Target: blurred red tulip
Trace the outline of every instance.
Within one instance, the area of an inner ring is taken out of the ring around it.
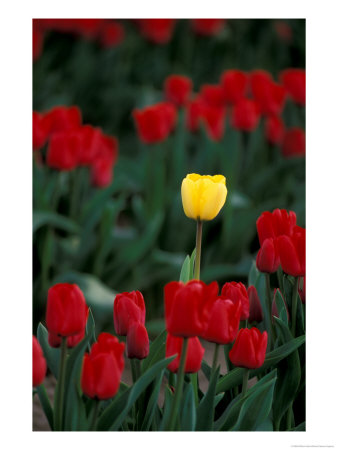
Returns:
[[[124,28],[122,24],[112,20],[110,21],[104,21],[101,27],[99,34],[99,40],[103,47],[109,48],[110,47],[114,47],[120,45],[124,39],[125,35]]]
[[[306,77],[305,70],[301,69],[291,68],[283,71],[280,75],[280,79],[282,84],[283,84],[293,101],[301,105],[305,106],[306,96]]]
[[[133,111],[133,115],[139,137],[141,141],[147,144],[163,142],[166,139],[174,128],[176,123],[177,113],[175,107],[170,103],[163,102],[141,109],[136,109]]]
[[[32,383],[33,387],[39,386],[43,381],[46,375],[47,368],[47,364],[41,347],[36,337],[34,335],[32,338]]]
[[[286,92],[285,87],[274,82],[271,76],[268,72],[261,70],[257,70],[252,72],[250,78],[252,95],[259,105],[261,110],[261,114],[272,114],[277,115],[281,113],[284,107],[286,96]]]
[[[37,112],[33,110],[32,121],[33,146],[33,150],[38,150],[43,147],[46,143],[48,138],[49,132],[49,122],[44,115]]]
[[[265,125],[265,136],[268,142],[274,145],[280,145],[282,142],[284,135],[285,129],[283,121],[279,116],[273,115],[271,115],[266,118]]]
[[[33,26],[32,45],[33,57],[33,61],[37,61],[40,57],[42,53],[43,47],[44,36],[44,32],[38,27],[34,25],[34,19],[33,21]]]
[[[289,44],[292,42],[293,36],[292,28],[290,26],[287,22],[281,20],[275,22],[274,25],[275,30],[278,37],[283,41]]]
[[[221,108],[225,106],[225,99],[223,87],[219,85],[205,84],[201,86],[200,92],[200,96],[203,101],[208,105],[212,107],[214,107]]]
[[[138,19],[137,22],[140,27],[140,31],[143,36],[150,41],[157,44],[165,44],[169,42],[172,37],[175,25],[175,19]]]
[[[260,109],[257,103],[250,99],[245,99],[243,98],[237,102],[234,106],[232,113],[232,123],[233,127],[239,130],[249,132],[254,131],[257,127],[259,123],[260,115]]]
[[[205,36],[211,36],[216,35],[221,31],[222,31],[224,27],[226,22],[225,19],[221,19],[217,18],[219,19],[191,19],[192,27],[194,31],[198,34]]]
[[[66,106],[56,106],[49,111],[44,115],[49,127],[49,132],[52,134],[58,132],[69,130],[80,127],[82,120],[81,116],[81,112],[79,108],[75,106],[68,107]]]
[[[117,159],[118,153],[118,140],[114,137],[101,134],[99,147],[95,153],[95,156],[91,164],[91,180],[93,185],[97,187],[105,187],[111,184],[113,176],[113,169]]]
[[[248,76],[245,72],[238,70],[235,69],[231,70],[226,70],[221,76],[221,84],[223,88],[224,92],[224,99],[227,103],[234,104],[238,102],[241,98],[245,97],[248,85]]]
[[[176,106],[180,107],[186,104],[191,94],[192,89],[193,85],[192,81],[189,77],[181,75],[170,75],[165,79],[164,86],[165,95],[168,101],[173,102]]]
[[[287,157],[300,156],[305,156],[305,149],[306,145],[305,140],[305,134],[303,129],[296,127],[286,130],[282,143],[282,152],[283,156]]]

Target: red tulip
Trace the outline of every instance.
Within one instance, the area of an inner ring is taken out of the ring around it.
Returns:
[[[202,100],[208,105],[212,107],[220,108],[224,107],[225,103],[224,91],[221,85],[219,85],[205,84],[201,86],[200,95]]]
[[[99,33],[99,40],[102,46],[108,48],[117,46],[121,44],[125,37],[125,33],[123,25],[115,21],[104,21],[104,22]]]
[[[249,299],[247,291],[243,283],[239,282],[226,282],[222,288],[221,295],[223,297],[231,300],[235,304],[241,303],[241,315],[240,319],[245,320],[249,318],[249,314],[250,308]]]
[[[200,116],[200,120],[205,126],[206,132],[209,138],[214,141],[220,141],[224,135],[225,129],[225,119],[226,113],[225,108],[213,107],[205,104],[202,109]]]
[[[194,31],[198,34],[205,36],[211,36],[219,34],[219,33],[224,27],[225,23],[225,19],[191,19],[192,27]]]
[[[93,344],[90,352],[84,355],[81,379],[81,387],[85,395],[91,398],[101,400],[106,400],[115,396],[119,388],[121,377],[124,367],[124,359],[123,355],[125,344],[118,341],[118,339],[108,333],[101,333],[98,337],[97,342]]]
[[[195,98],[188,103],[186,111],[186,125],[189,131],[194,132],[195,132],[199,129],[200,125],[200,121],[202,116],[205,105],[200,96],[195,96]]]
[[[232,124],[234,128],[240,130],[248,132],[254,131],[257,127],[259,123],[260,115],[260,110],[258,105],[255,101],[248,99],[243,98],[238,101],[234,106],[232,113]]]
[[[199,337],[194,337],[190,338],[189,337],[187,354],[185,366],[185,373],[194,373],[200,370],[203,357],[205,350],[202,346],[198,338]],[[172,335],[168,332],[166,343],[166,358],[178,354],[178,356],[168,365],[168,369],[172,372],[176,373],[179,367],[183,342],[183,338],[177,337]]]
[[[147,331],[145,327],[142,323],[138,322],[134,322],[130,327],[128,331],[127,338],[127,354],[128,358],[132,358],[143,359],[147,357],[149,353],[149,339]]]
[[[284,107],[286,96],[286,91],[284,87],[273,81],[267,79],[263,82],[263,78],[259,78],[260,82],[254,82],[253,96],[256,101],[259,105],[262,114],[272,115],[280,115]]]
[[[256,288],[252,285],[253,286],[249,286],[247,290],[249,299],[250,309],[249,316],[249,320],[248,318],[249,323],[255,322],[260,323],[263,319],[263,312],[261,304]]]
[[[173,105],[169,103],[162,102],[145,108],[141,110],[137,109],[133,110],[133,116],[136,124],[138,135],[141,141],[147,144],[163,142],[166,139],[174,128],[176,121],[177,113]]]
[[[202,337],[208,341],[224,345],[233,342],[237,334],[239,326],[241,311],[241,303],[239,302],[236,304],[224,297],[219,297],[207,303],[205,307],[208,317],[207,325]]]
[[[275,209],[272,213],[267,211],[263,212],[259,217],[256,222],[257,231],[259,240],[261,247],[265,239],[271,238],[275,238],[281,235],[286,235],[291,236],[296,225],[296,219],[297,221],[296,213],[292,211],[287,212],[285,209]]]
[[[37,387],[42,383],[46,375],[47,367],[46,361],[44,357],[42,349],[36,337],[33,335],[32,343],[33,347],[32,348],[32,367],[33,371],[32,376],[32,381],[33,387]]]
[[[257,255],[256,262],[257,269],[261,272],[268,273],[272,273],[276,272],[280,264],[280,261],[278,251],[276,247],[275,241],[272,237],[267,239],[265,239]]]
[[[189,77],[181,75],[171,75],[165,79],[164,86],[165,95],[168,101],[173,102],[176,106],[180,107],[186,104],[191,94],[192,89],[193,85],[192,81]]]
[[[73,130],[69,130],[62,132],[53,133],[50,139],[47,154],[47,165],[53,168],[66,171],[75,169],[78,165],[81,151],[81,138],[77,129]]]
[[[79,287],[76,284],[60,283],[51,287],[48,292],[46,319],[46,325],[49,332],[60,337],[67,337],[77,335],[84,332],[86,325],[88,312],[88,308],[83,294]]]
[[[114,326],[116,334],[123,336],[127,336],[130,328],[134,322],[145,324],[145,316],[146,312],[144,300],[143,296],[140,291],[134,291],[130,292],[124,292],[116,295],[114,302]]]
[[[283,71],[280,75],[280,79],[282,83],[285,87],[288,93],[293,100],[295,102],[301,105],[305,105],[306,97],[306,79],[305,70],[301,69],[292,68]]]
[[[302,128],[295,127],[286,131],[284,137],[282,144],[282,154],[286,157],[301,156],[305,156],[305,134]]]
[[[268,142],[274,145],[280,145],[282,142],[284,135],[285,129],[283,121],[281,118],[275,115],[271,115],[266,118],[265,127],[265,136]]]
[[[110,136],[104,135],[100,133],[99,145],[95,154],[95,158],[92,160],[91,169],[91,180],[93,185],[99,187],[105,187],[111,184],[113,176],[113,169],[116,162],[117,157],[118,153],[118,142],[116,138]]]
[[[82,121],[81,117],[81,113],[78,107],[74,106],[69,107],[63,106],[56,106],[45,114],[45,118],[49,125],[49,129],[50,133],[62,132],[65,131],[80,127]]]
[[[224,94],[224,99],[227,103],[234,104],[244,97],[245,97],[247,89],[248,83],[248,75],[244,72],[235,69],[233,70],[228,70],[224,72],[221,76],[221,84],[223,88]]]
[[[207,302],[217,297],[218,293],[218,286],[217,282],[213,282],[207,286],[203,281],[191,280],[186,284],[174,281],[167,284],[164,289],[165,305],[165,312],[166,326],[169,333],[179,337],[187,337],[202,336],[205,328],[207,318],[204,308]]]
[[[229,353],[229,357],[232,363],[236,366],[252,369],[256,369],[262,366],[264,363],[267,345],[267,333],[265,330],[262,334],[257,328],[253,327],[251,329],[245,328],[240,329],[234,344]]]
[[[143,36],[150,41],[157,44],[166,44],[171,40],[173,33],[175,25],[175,19],[138,19],[138,23],[140,27],[140,31]]]
[[[42,53],[43,47],[44,36],[44,32],[37,27],[38,26],[34,26],[34,19],[33,22],[33,30],[32,41],[33,57],[33,61],[37,61],[40,57]]]
[[[49,124],[48,120],[46,120],[44,115],[37,112],[33,111],[32,121],[33,143],[33,150],[38,150],[43,147],[46,143],[48,138],[49,132]]]
[[[72,348],[76,346],[79,342],[81,342],[85,335],[85,329],[83,329],[83,331],[75,335],[69,336],[67,338],[67,346],[68,348]],[[48,332],[48,342],[51,347],[56,348],[60,347],[61,345],[61,337],[51,332]]]
[[[277,247],[279,252],[281,264],[283,271],[288,274],[296,277],[301,276],[305,276],[305,229],[298,226],[297,225],[294,229],[292,236],[281,235],[277,239]]]

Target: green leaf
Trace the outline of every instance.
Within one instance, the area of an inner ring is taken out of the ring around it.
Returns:
[[[196,254],[196,248],[195,248],[192,253],[190,257],[190,267],[189,276],[189,280],[192,280],[194,277],[194,270]]]
[[[256,266],[256,261],[254,260],[253,259],[249,274],[248,281],[248,286],[255,286],[256,284],[256,282],[260,274]]]
[[[251,376],[257,375],[263,372],[267,369],[276,365],[283,359],[287,357],[305,342],[305,335],[296,338],[291,341],[284,344],[266,355],[265,362],[260,368],[250,371]],[[238,385],[242,382],[243,374],[245,369],[241,368],[237,368],[232,370],[227,374],[220,379],[217,384],[216,393],[224,392]]]
[[[212,372],[212,368],[205,362],[207,361],[202,360],[202,367],[201,365],[202,370],[208,381],[210,381],[211,374]]]
[[[158,374],[161,371],[176,357],[176,355],[169,358],[162,360],[158,362],[143,374],[131,388],[128,397],[127,401],[122,405],[124,406],[120,409],[120,413],[118,417],[113,416],[113,420],[111,420],[110,413],[110,407],[105,410],[100,419],[98,426],[98,430],[107,429],[107,428],[111,431],[117,431],[120,427],[132,407],[141,394],[154,379]]]
[[[72,220],[62,215],[52,212],[38,210],[33,210],[33,234],[40,228],[47,225],[52,226],[52,227],[66,231],[70,233],[78,233],[79,229],[78,225]]]
[[[273,410],[273,418],[275,423],[279,423],[281,419],[295,399],[301,378],[301,370],[298,350],[295,350],[286,358],[281,361],[277,366],[278,372]],[[278,334],[278,338],[284,343],[292,342],[293,338],[288,326],[281,319],[274,318]]]
[[[306,431],[306,422],[302,422],[302,423],[290,430],[291,431],[298,431],[296,432],[302,431]]]
[[[165,398],[163,410],[163,414],[160,426],[159,431],[163,431],[167,428],[170,415],[172,409],[173,395],[172,391],[171,390],[168,385],[166,385],[165,392]]]
[[[46,328],[40,323],[39,323],[37,331],[37,338],[42,348],[48,367],[51,371],[56,379],[58,378],[59,368],[60,352],[60,348],[52,348],[48,343],[48,332]]]
[[[211,431],[213,426],[214,406],[214,401],[217,381],[219,376],[219,366],[211,377],[208,389],[205,395],[199,405],[197,409],[197,414],[196,431]]]
[[[50,426],[51,430],[53,430],[53,410],[50,403],[46,390],[43,384],[40,385],[36,387],[36,388],[39,398],[42,407],[46,417]]]
[[[157,376],[154,382],[152,387],[152,391],[147,407],[143,422],[141,428],[142,431],[149,431],[149,428],[150,429],[155,412],[158,407],[158,398],[159,394],[164,371],[161,371]]]
[[[164,331],[151,343],[149,350],[149,353],[147,357],[148,358],[143,359],[141,366],[141,372],[144,373],[153,365],[159,360],[164,358],[165,356],[165,345],[167,334],[166,330],[162,330]]]
[[[285,324],[288,324],[288,315],[285,302],[279,289],[276,292],[275,299],[279,317]]]
[[[180,421],[181,425],[181,431],[194,431],[196,424],[196,409],[195,405],[193,388],[191,383],[186,385],[184,392],[182,400],[181,417]]]
[[[183,281],[181,282],[186,283],[189,281],[190,277],[190,257],[188,254],[185,259],[181,269],[179,281]]]

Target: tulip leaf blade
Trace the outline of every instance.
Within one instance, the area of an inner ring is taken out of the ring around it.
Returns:
[[[48,332],[46,328],[40,322],[37,331],[37,338],[42,348],[48,367],[51,371],[56,379],[58,378],[59,368],[60,353],[60,349],[51,347],[48,342]]]
[[[305,341],[305,335],[298,337],[275,349],[266,355],[265,362],[260,368],[250,371],[250,374],[253,376],[263,372],[265,370],[278,364],[281,360],[285,358],[302,345]],[[225,375],[218,381],[216,389],[216,393],[224,392],[238,385],[242,382],[244,368],[235,368]]]
[[[165,389],[165,399],[164,403],[162,419],[160,424],[159,431],[163,431],[167,428],[170,416],[171,410],[172,410],[173,394],[171,390],[168,385],[167,385]]]
[[[278,376],[276,386],[273,410],[273,418],[275,423],[279,423],[281,419],[288,409],[294,400],[301,380],[301,370],[298,350],[297,349],[277,364]],[[275,318],[276,327],[279,339],[284,343],[292,341],[293,337],[287,325],[282,319]]]
[[[190,257],[191,256],[187,255],[184,261],[181,269],[179,281],[186,283],[189,281],[190,277]]]
[[[288,315],[285,302],[279,289],[278,289],[275,296],[276,304],[279,316],[279,317],[284,323],[288,324]]]
[[[189,280],[192,280],[194,277],[194,269],[195,265],[196,251],[196,247],[195,247],[190,257],[190,267],[189,276]]]
[[[79,232],[79,228],[77,224],[71,219],[60,214],[49,211],[38,210],[33,210],[33,234],[39,229],[44,226],[48,225],[61,230],[71,233],[75,233],[75,234]]]
[[[149,353],[147,357],[142,362],[141,367],[142,373],[144,373],[155,363],[161,359],[165,358],[165,344],[166,340],[167,332],[166,330],[163,330],[151,344],[149,349]]]
[[[144,418],[141,428],[141,431],[149,431],[150,428],[155,414],[156,408],[158,408],[158,404],[157,403],[164,371],[162,370],[157,376],[153,384],[152,388],[152,392],[148,402],[147,407]]]
[[[216,391],[216,387],[219,375],[219,366],[216,371],[212,374],[207,392],[206,393],[200,403],[197,409],[197,413],[196,428],[197,431],[211,431],[213,426],[214,404],[215,395]]]
[[[194,431],[196,424],[196,410],[194,396],[193,387],[191,383],[186,385],[182,399],[181,418],[180,422],[181,426],[181,431]]]

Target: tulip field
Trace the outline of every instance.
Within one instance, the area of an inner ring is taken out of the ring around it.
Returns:
[[[306,261],[305,256],[305,20],[301,19],[33,19],[33,106],[32,125],[33,217],[33,431],[306,431],[305,398]]]

